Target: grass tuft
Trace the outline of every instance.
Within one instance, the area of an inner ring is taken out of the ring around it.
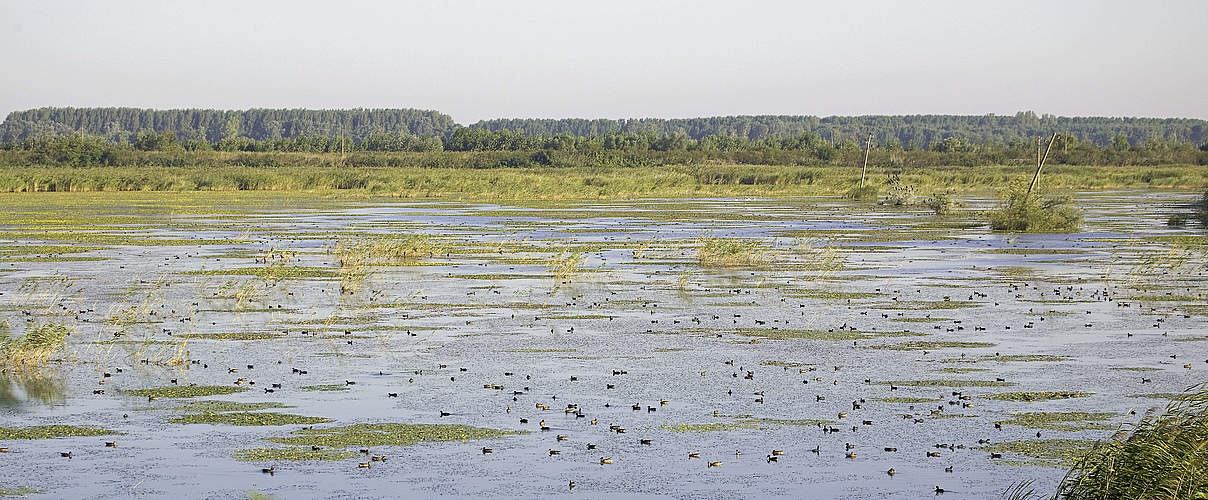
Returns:
[[[698,252],[698,259],[701,266],[708,267],[760,267],[765,265],[769,262],[768,249],[764,243],[755,239],[706,237],[701,240]]]
[[[5,365],[13,369],[34,368],[42,365],[57,351],[64,345],[67,337],[71,333],[71,329],[65,326],[53,323],[47,323],[27,329],[25,335],[20,337],[12,337],[8,335],[6,328],[0,328],[0,365]]]

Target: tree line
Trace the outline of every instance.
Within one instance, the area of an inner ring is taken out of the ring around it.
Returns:
[[[517,132],[459,128],[448,139],[399,133],[374,134],[361,141],[314,136],[260,140],[239,137],[223,139],[215,143],[197,140],[183,142],[172,132],[140,132],[131,144],[113,142],[102,136],[80,134],[32,138],[0,144],[0,166],[43,165],[84,166],[276,166],[299,165],[332,166],[416,166],[474,168],[540,166],[563,167],[581,166],[624,167],[678,164],[683,165],[716,163],[809,166],[858,164],[863,159],[863,146],[852,139],[833,143],[809,132],[790,137],[753,140],[723,136],[707,136],[695,141],[685,134],[612,133],[594,137],[579,137],[566,134],[529,136]],[[1038,142],[1034,139],[1016,139],[1009,142],[977,144],[958,138],[947,138],[924,149],[908,149],[896,144],[871,144],[871,164],[896,168],[938,166],[1035,165]],[[1120,140],[1103,147],[1080,140],[1072,134],[1058,133],[1048,157],[1049,163],[1077,165],[1208,165],[1208,144],[1199,148],[1190,142],[1150,141],[1135,145]]]
[[[18,144],[29,140],[83,134],[141,149],[175,147],[237,151],[291,151],[322,152],[355,148],[384,151],[574,149],[584,148],[669,150],[698,148],[730,151],[767,148],[800,149],[785,144],[804,143],[815,149],[819,140],[838,150],[863,146],[869,135],[879,148],[912,151],[975,147],[1002,148],[1060,131],[1081,143],[1117,150],[1154,143],[1185,143],[1200,146],[1208,142],[1208,122],[1196,119],[1168,118],[1062,117],[1023,112],[1010,116],[917,115],[895,116],[734,116],[679,119],[490,119],[465,126],[457,125],[450,116],[434,111],[410,109],[359,109],[337,110],[279,109],[222,110],[202,109],[157,110],[129,108],[45,108],[11,112],[0,126],[0,143]]]
[[[444,137],[457,126],[450,116],[434,111],[410,109],[358,109],[336,110],[282,109],[219,110],[209,109],[184,109],[162,110],[111,107],[95,108],[46,107],[10,113],[0,127],[0,142],[16,142],[36,138],[83,134],[99,136],[113,143],[134,144],[143,134],[171,132],[182,143],[218,143],[224,140],[248,139],[258,141],[312,137],[339,138],[360,142],[380,134],[404,134],[423,137]]]

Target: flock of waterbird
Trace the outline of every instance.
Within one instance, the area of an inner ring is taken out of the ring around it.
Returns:
[[[467,384],[481,385],[482,389],[506,395],[498,410],[514,419],[518,429],[535,432],[548,445],[543,454],[555,458],[574,448],[590,453],[601,466],[613,465],[619,459],[606,451],[619,448],[626,440],[627,426],[607,421],[619,408],[627,408],[636,415],[672,411],[680,418],[697,419],[700,414],[683,414],[695,405],[673,406],[674,394],[646,403],[611,394],[624,394],[630,368],[617,368],[605,373],[572,374],[561,384],[551,384],[553,376],[517,369],[485,374],[466,366],[451,369],[448,363],[437,364],[434,368],[411,370],[403,387],[384,393],[384,397],[397,398],[420,378],[426,391],[441,392],[433,386],[443,379],[448,386],[442,392],[461,392]],[[975,446],[961,441],[964,436],[940,443],[914,457],[899,451],[899,444],[878,442],[878,433],[864,430],[892,424],[871,415],[885,416],[885,411],[866,413],[865,406],[883,405],[877,401],[900,388],[892,383],[880,383],[860,374],[866,367],[846,365],[748,366],[733,359],[716,360],[715,365],[692,368],[691,373],[705,380],[701,385],[716,393],[706,398],[714,401],[713,417],[722,418],[739,413],[722,407],[729,405],[742,407],[743,397],[755,404],[772,404],[795,413],[818,414],[818,405],[850,390],[859,393],[844,410],[828,414],[814,424],[824,436],[841,433],[848,435],[842,445],[834,444],[836,456],[851,459],[875,453],[882,462],[919,464]],[[644,301],[641,308],[649,314],[652,326],[664,321],[674,325],[689,323],[701,330],[722,333],[737,327],[789,328],[789,316],[762,319],[744,318],[742,314],[689,314],[659,307],[655,301]],[[1050,302],[1071,301],[1114,301],[1119,309],[1132,309],[1132,302],[1118,301],[1109,290],[1069,286],[1044,288],[1013,283],[1006,285],[1004,298],[989,300],[990,294],[974,290],[967,300],[987,301],[979,305],[996,309],[1004,300],[1034,297]],[[933,406],[910,404],[900,417],[906,423],[921,424],[954,409],[973,408],[972,394],[961,390],[947,390],[931,395],[941,402]],[[769,463],[778,463],[787,455],[784,449],[743,450],[742,439],[736,439],[733,451],[695,450],[685,453],[684,460],[701,460],[707,469],[723,467],[725,452],[735,460],[753,455]],[[292,384],[280,381],[258,386],[253,377],[239,374],[261,372],[253,362],[230,366],[214,366],[229,375],[233,386],[262,388],[265,396],[288,390]],[[1013,325],[972,325],[975,333],[991,328],[1037,328],[1036,321],[1054,323],[1029,307],[1028,313],[1040,317]],[[582,296],[575,296],[565,306],[601,310],[608,307],[609,298],[584,304]],[[854,323],[870,315],[865,309],[829,331],[861,331]],[[367,461],[357,461],[357,468],[368,469],[388,456],[360,448]],[[631,439],[640,447],[652,447],[658,440],[677,440],[674,433]],[[460,411],[450,408],[433,409],[433,416],[442,421],[459,419]],[[965,330],[965,322],[956,320],[932,327],[945,333]],[[585,427],[604,427],[612,437],[602,441],[597,433],[588,434],[593,437],[578,438]],[[119,367],[104,371],[98,383],[104,385],[126,370]],[[211,363],[190,358],[185,366],[191,370],[209,371]],[[990,444],[993,432],[1003,430],[997,423],[976,441],[978,445]],[[909,291],[890,290],[892,303],[909,301]],[[822,458],[831,452],[821,442],[807,452]],[[551,332],[573,334],[574,326],[558,326],[550,319]],[[308,369],[292,365],[290,375],[304,378],[310,373]],[[1151,326],[1161,331],[1167,318],[1158,315]],[[73,311],[79,321],[88,321],[86,309]],[[955,472],[952,463],[936,464],[946,473]],[[279,472],[277,464],[260,469],[268,475]],[[304,329],[286,330],[285,334],[314,335]],[[478,451],[484,455],[496,453],[496,448],[482,446]],[[884,469],[889,477],[902,474],[895,466]],[[575,400],[589,394],[596,407]],[[353,329],[346,329],[347,345],[354,344]],[[728,292],[738,295],[751,292],[737,287]],[[578,390],[566,384],[581,384],[593,387]],[[104,441],[104,447],[117,448],[117,441]],[[670,367],[656,377],[673,376]],[[165,312],[159,317],[168,322],[173,314]],[[75,456],[72,451],[62,451],[63,459]],[[169,379],[170,384],[180,384],[180,376]],[[554,414],[566,416],[551,425]],[[1000,453],[988,453],[991,459],[1003,458]],[[356,380],[344,380],[346,386],[356,386]],[[571,479],[567,487],[574,489],[579,483]],[[945,493],[945,489],[936,485],[935,494]],[[890,312],[880,313],[881,319],[890,319]],[[827,390],[843,384],[845,391]],[[543,321],[538,314],[529,325]],[[104,389],[96,389],[93,395],[104,395]],[[171,336],[173,330],[166,328],[161,333]],[[1169,359],[1178,359],[1179,353],[1170,353]],[[615,313],[616,317],[626,316],[624,310]],[[930,350],[921,350],[924,357],[931,355]],[[648,378],[632,384],[650,383]],[[745,339],[741,342],[760,342],[756,339]],[[288,365],[279,359],[274,365]],[[1147,377],[1136,383],[1150,383]],[[392,375],[380,370],[378,376]],[[7,453],[9,448],[0,448],[0,453]],[[282,370],[268,370],[277,375]],[[153,363],[145,358],[141,364]],[[1089,322],[1083,328],[1094,328]],[[877,331],[871,326],[864,331]],[[197,377],[211,379],[213,375]]]

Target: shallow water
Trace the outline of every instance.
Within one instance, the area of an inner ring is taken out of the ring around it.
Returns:
[[[1165,217],[1193,198],[1191,194],[1128,192],[1082,195],[1086,232],[1064,235],[993,234],[970,212],[949,218],[828,198],[781,200],[653,200],[514,205],[438,201],[275,199],[247,206],[202,198],[160,204],[153,195],[113,196],[104,203],[82,205],[60,195],[4,209],[0,235],[0,314],[15,331],[50,320],[75,327],[61,362],[0,382],[0,427],[63,424],[104,427],[124,435],[0,441],[0,489],[30,486],[51,497],[167,496],[239,498],[254,490],[279,498],[432,496],[471,497],[920,497],[939,485],[957,497],[995,497],[1017,480],[1031,479],[1040,491],[1056,485],[1065,468],[1008,452],[993,460],[978,440],[1105,439],[1113,430],[1062,431],[993,424],[1019,412],[1110,412],[1112,429],[1167,401],[1130,395],[1179,392],[1204,380],[1208,351],[1205,330],[1202,247],[1181,251],[1155,236],[1205,234],[1197,227],[1168,229]],[[271,411],[332,418],[331,426],[368,422],[435,423],[531,431],[496,439],[374,448],[390,460],[359,469],[358,461],[261,463],[235,461],[234,450],[276,445],[262,440],[302,427],[170,424],[186,400],[136,398],[121,391],[178,384],[231,385],[240,377],[256,383],[248,392],[197,399],[284,403],[292,408]],[[266,278],[183,273],[260,267],[268,251],[297,250],[286,266],[339,268],[329,250],[341,237],[423,232],[451,245],[421,266],[377,266],[355,292],[342,294],[340,277]],[[696,255],[700,237],[757,238],[769,246],[766,265],[732,268],[702,267]],[[851,340],[771,339],[739,335],[740,328],[836,330],[845,326],[864,332],[910,331],[922,335]],[[284,337],[264,340],[188,340],[186,358],[199,364],[167,365],[182,333],[284,332]],[[1089,396],[1031,403],[985,399],[982,395],[1016,391],[1083,391]],[[545,263],[565,249],[586,251],[582,270],[563,282],[554,279]],[[1002,380],[1010,387],[914,387],[880,382],[911,380]],[[892,350],[874,346],[937,341],[985,342],[987,347]],[[9,249],[21,245],[84,245],[102,247],[82,253],[46,254]],[[1061,361],[969,361],[994,354],[1067,356]],[[676,432],[680,424],[728,424],[720,430]],[[301,386],[347,383],[344,392],[302,391]],[[935,398],[935,402],[894,404],[877,398]],[[853,298],[823,296],[817,291],[872,294]],[[83,261],[35,259],[50,255],[97,258]],[[971,199],[967,210],[989,207],[992,200]],[[818,259],[843,264],[842,270],[823,270]],[[829,420],[834,433],[802,420]],[[942,371],[954,367],[983,369],[968,374]],[[576,403],[584,418],[562,411]]]

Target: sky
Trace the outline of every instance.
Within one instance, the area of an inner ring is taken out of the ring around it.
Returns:
[[[1011,114],[1023,110],[1061,115],[1132,116],[1208,118],[1208,0],[1180,0],[842,1],[502,0],[356,1],[115,1],[0,0],[0,38],[4,69],[0,74],[0,113],[43,106],[126,106],[156,108],[415,108],[440,110],[463,124],[490,118],[584,118],[685,117],[750,114],[859,115],[874,114]]]

